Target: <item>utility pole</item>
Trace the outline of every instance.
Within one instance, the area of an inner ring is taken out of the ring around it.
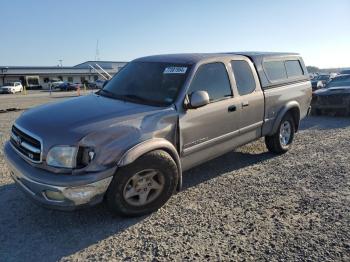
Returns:
[[[95,61],[99,61],[99,40],[97,40],[95,54]]]
[[[6,84],[5,83],[5,74],[8,70],[8,67],[2,67],[4,68],[0,68],[0,69],[2,73],[2,83],[3,81],[2,85]]]

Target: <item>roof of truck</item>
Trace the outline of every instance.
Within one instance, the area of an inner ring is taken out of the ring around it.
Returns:
[[[259,77],[261,86],[265,89],[270,87],[297,81],[308,81],[309,79],[305,65],[302,60],[301,56],[297,53],[285,52],[224,52],[220,53],[195,53],[173,54],[156,55],[152,56],[142,57],[133,61],[142,62],[154,62],[178,64],[186,64],[190,65],[195,64],[205,59],[220,57],[230,56],[235,55],[239,55],[244,56],[248,58],[253,62]],[[275,60],[279,61],[294,60],[299,60],[303,71],[303,76],[290,77],[283,79],[270,81],[267,76],[263,66],[264,62],[275,61]]]
[[[198,62],[203,59],[216,57],[220,56],[231,55],[241,55],[246,56],[252,59],[253,61],[268,57],[270,58],[277,57],[294,56],[298,56],[298,53],[284,52],[223,52],[221,53],[192,53],[172,54],[168,54],[148,56],[139,58],[133,61],[148,62],[161,62],[178,63],[193,64]]]

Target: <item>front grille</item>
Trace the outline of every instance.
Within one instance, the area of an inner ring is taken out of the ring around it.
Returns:
[[[34,137],[34,136],[23,130],[22,130],[15,126],[12,126],[12,131],[10,141],[13,146],[22,156],[31,161],[37,163],[41,162],[41,151],[42,145],[39,139]]]
[[[320,96],[318,99],[319,103],[323,105],[328,105],[330,104],[339,105],[344,103],[344,96],[340,95],[330,95],[328,96]]]

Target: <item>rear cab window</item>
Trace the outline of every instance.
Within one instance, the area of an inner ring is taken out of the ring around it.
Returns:
[[[266,72],[269,79],[269,80],[274,81],[283,80],[287,79],[287,75],[286,70],[284,65],[284,61],[270,61],[268,62],[264,62],[264,68]]]
[[[295,59],[296,60],[285,60],[267,61],[263,62],[263,66],[265,73],[267,76],[270,82],[285,82],[289,80],[297,79],[304,76],[306,74],[305,73],[301,65],[299,60]]]
[[[303,76],[304,74],[304,73],[302,69],[299,61],[297,60],[287,60],[286,62],[285,60],[285,65],[288,78],[293,77]]]
[[[194,77],[190,85],[188,92],[189,95],[196,91],[205,91],[208,93],[210,101],[211,102],[219,101],[228,97],[232,97],[232,92],[230,83],[226,68],[224,64],[220,62],[215,62],[213,63],[205,64],[200,66],[196,72]]]

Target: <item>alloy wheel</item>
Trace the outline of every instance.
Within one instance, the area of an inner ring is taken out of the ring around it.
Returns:
[[[163,190],[165,181],[164,176],[161,172],[153,169],[146,169],[148,170],[143,170],[135,174],[129,179],[124,188],[123,192],[123,196],[126,202],[131,205],[136,206],[143,206],[148,204],[155,200],[159,196]]]

